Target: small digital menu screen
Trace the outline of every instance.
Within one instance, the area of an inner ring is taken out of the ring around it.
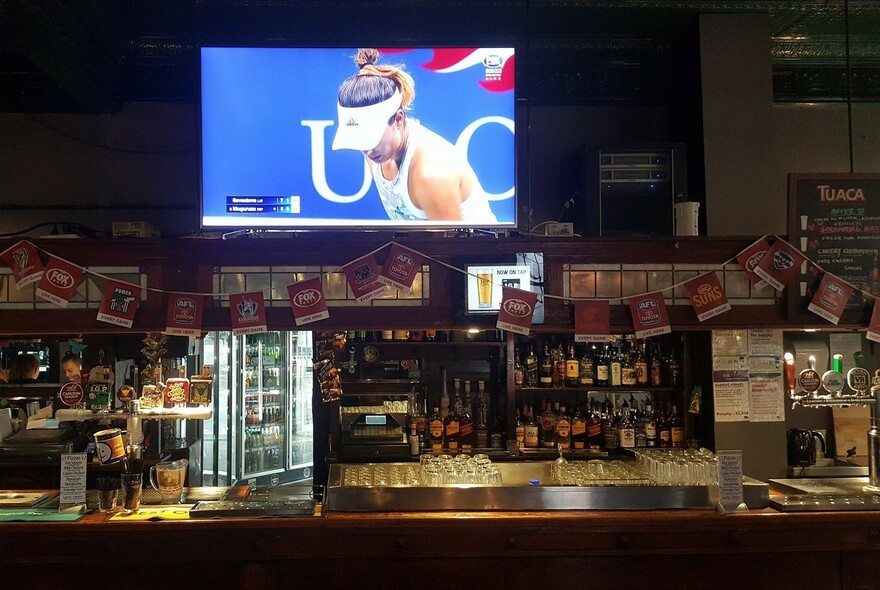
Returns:
[[[515,288],[527,291],[532,291],[531,271],[530,267],[510,264],[504,264],[494,265],[489,264],[485,265],[468,265],[466,270],[468,274],[467,279],[467,313],[491,313],[499,311],[502,298],[502,287]]]

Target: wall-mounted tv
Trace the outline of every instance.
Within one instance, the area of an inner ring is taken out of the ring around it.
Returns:
[[[201,221],[203,228],[326,229],[363,228],[372,229],[507,228],[516,227],[514,48],[336,48],[202,47],[201,52]]]

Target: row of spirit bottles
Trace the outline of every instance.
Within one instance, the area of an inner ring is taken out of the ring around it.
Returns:
[[[515,351],[514,380],[517,387],[578,387],[601,386],[639,387],[680,386],[682,381],[682,370],[680,360],[673,354],[663,354],[658,342],[638,341],[626,338],[620,338],[614,341],[577,346],[571,341],[566,349],[562,340],[555,343],[545,342],[540,357],[536,354],[535,343],[529,343],[527,352],[521,356],[519,348]]]
[[[438,453],[445,450],[454,453],[463,452],[468,453],[476,449],[503,449],[504,427],[498,410],[493,415],[492,423],[489,419],[489,404],[484,380],[477,381],[476,396],[473,395],[472,382],[468,380],[453,379],[453,394],[449,394],[447,377],[444,369],[443,376],[443,389],[439,404],[434,405],[430,414],[423,413],[421,404],[417,404],[415,411],[410,417],[410,444],[412,453],[428,451]]]
[[[516,424],[516,439],[520,449],[604,450],[611,451],[620,448],[683,448],[687,446],[684,424],[678,413],[677,404],[656,408],[648,398],[640,409],[634,399],[632,405],[625,400],[617,408],[607,399],[601,404],[594,400],[581,404],[571,411],[565,405],[545,399],[538,405],[524,404]]]

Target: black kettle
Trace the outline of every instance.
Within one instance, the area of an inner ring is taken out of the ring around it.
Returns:
[[[822,456],[826,455],[826,443],[823,435],[819,432],[806,429],[787,429],[787,455],[788,465],[794,467],[810,466],[815,465],[817,456],[816,441],[818,439],[821,445]]]

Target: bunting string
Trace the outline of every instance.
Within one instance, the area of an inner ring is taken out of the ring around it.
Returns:
[[[77,265],[52,253],[38,248],[27,240],[23,240],[0,254],[3,259],[13,271],[20,287],[40,279],[32,277],[25,282],[20,275],[27,262],[27,255],[22,260],[20,253],[16,253],[16,249],[28,249],[36,258],[38,253],[42,253],[44,258],[48,257],[50,265],[62,263],[72,270],[77,270],[83,275],[88,275],[126,287],[139,296],[140,291],[198,297],[236,298],[241,293],[174,291],[148,286],[144,287],[122,281],[106,274]],[[389,241],[365,254],[359,256],[342,265],[325,267],[322,274],[346,272],[347,280],[351,281],[347,268],[390,247],[399,259],[402,251],[404,260],[409,257],[419,260],[418,268],[421,268],[422,260],[428,261],[457,273],[480,280],[476,274],[393,241]],[[772,241],[771,249],[786,246],[799,264],[808,263],[820,273],[833,276],[820,265],[808,258],[796,247],[779,235],[765,235],[733,256],[722,262],[710,265],[698,276],[703,276],[722,269],[731,263],[738,262],[741,256],[759,244]],[[552,299],[576,302],[580,301],[620,303],[652,294],[649,292],[617,297],[605,298],[564,295],[541,292],[537,294],[539,300]],[[858,292],[867,300],[877,300],[877,295],[834,275],[835,282]],[[694,280],[693,276],[664,287],[658,291],[669,291],[681,287]],[[379,276],[380,283],[400,288],[413,284],[409,277],[409,285],[402,285],[393,279],[384,280]],[[494,286],[505,289],[505,286],[493,281]],[[43,267],[41,262],[37,261],[41,275]]]

